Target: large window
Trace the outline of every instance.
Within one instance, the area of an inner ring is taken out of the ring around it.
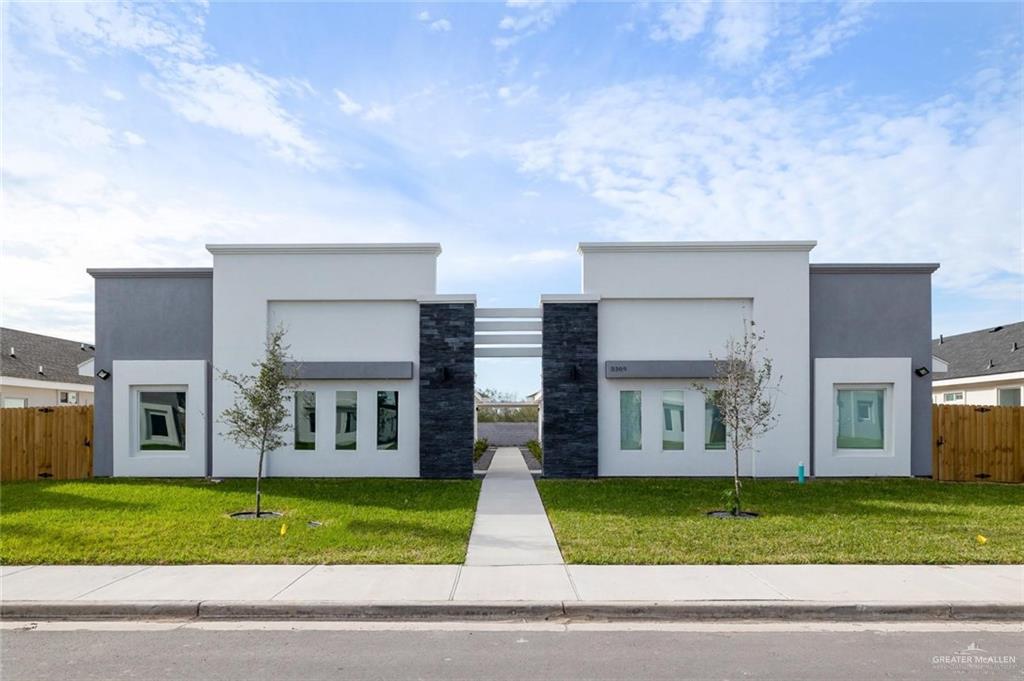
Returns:
[[[684,450],[684,392],[680,390],[665,390],[662,396],[663,424],[663,435],[662,450]]]
[[[885,449],[885,388],[841,388],[836,390],[836,449]]]
[[[1011,388],[1003,388],[998,390],[998,404],[1001,406],[1021,406],[1021,388],[1017,387]]]
[[[139,430],[138,435],[139,449],[145,451],[184,451],[186,447],[186,391],[138,391]]]
[[[335,450],[355,450],[357,446],[357,391],[336,391],[335,429]]]
[[[724,450],[726,447],[726,429],[720,410],[710,400],[705,400],[705,441],[704,446],[705,450]]]
[[[315,450],[316,416],[316,408],[315,391],[295,391],[294,396],[294,450]]]
[[[398,426],[399,422],[398,405],[398,391],[377,391],[377,450],[396,450],[398,446]]]
[[[642,443],[641,410],[642,406],[641,391],[637,390],[620,391],[620,450],[640,450]]]

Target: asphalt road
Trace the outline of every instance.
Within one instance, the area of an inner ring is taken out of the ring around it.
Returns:
[[[663,626],[641,631],[524,626],[503,630],[468,624],[464,630],[440,630],[420,625],[421,630],[360,630],[337,624],[338,629],[305,628],[287,631],[288,625],[213,625],[235,630],[167,625],[165,629],[132,630],[133,625],[97,625],[111,630],[64,630],[75,625],[63,624],[31,630],[16,630],[8,622],[0,632],[3,681],[76,679],[217,680],[424,679],[466,680],[505,679],[553,680],[740,679],[804,680],[917,679],[1024,679],[1024,636],[1019,625],[970,631],[948,629],[907,631],[899,628],[859,631],[852,627],[829,632],[806,627],[788,631],[724,626],[705,630],[676,630]],[[973,661],[949,658],[967,649]]]

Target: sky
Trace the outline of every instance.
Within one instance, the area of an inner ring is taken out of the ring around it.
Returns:
[[[933,335],[956,333],[1024,319],[1024,136],[1023,3],[585,3],[516,1],[503,4],[242,4],[2,3],[1,249],[2,325],[79,340],[93,339],[93,285],[85,267],[210,266],[206,243],[439,241],[439,293],[477,293],[480,306],[536,306],[541,293],[574,293],[580,290],[579,241],[817,239],[811,262],[940,262],[933,280]],[[539,387],[539,360],[479,360],[477,385],[525,395]]]

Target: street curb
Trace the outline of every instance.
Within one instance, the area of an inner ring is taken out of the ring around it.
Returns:
[[[989,620],[1024,621],[1024,603],[846,603],[791,601],[598,602],[544,601],[514,602],[413,602],[258,601],[147,601],[113,602],[95,601],[0,601],[0,620],[226,620],[413,621],[677,621],[775,620],[798,621],[865,622],[901,620],[933,621],[942,620]]]

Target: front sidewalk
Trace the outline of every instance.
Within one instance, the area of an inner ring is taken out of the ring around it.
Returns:
[[[846,619],[979,617],[1019,620],[1024,616],[1024,566],[887,566],[827,565],[671,566],[506,566],[506,578],[487,582],[464,578],[467,568],[456,565],[420,566],[354,566],[198,565],[194,566],[6,566],[0,569],[0,611],[6,619],[103,618],[122,616],[239,618],[308,617],[326,619],[525,617],[547,619],[560,616],[658,618],[708,617]],[[565,577],[571,586],[566,590],[560,586]]]

